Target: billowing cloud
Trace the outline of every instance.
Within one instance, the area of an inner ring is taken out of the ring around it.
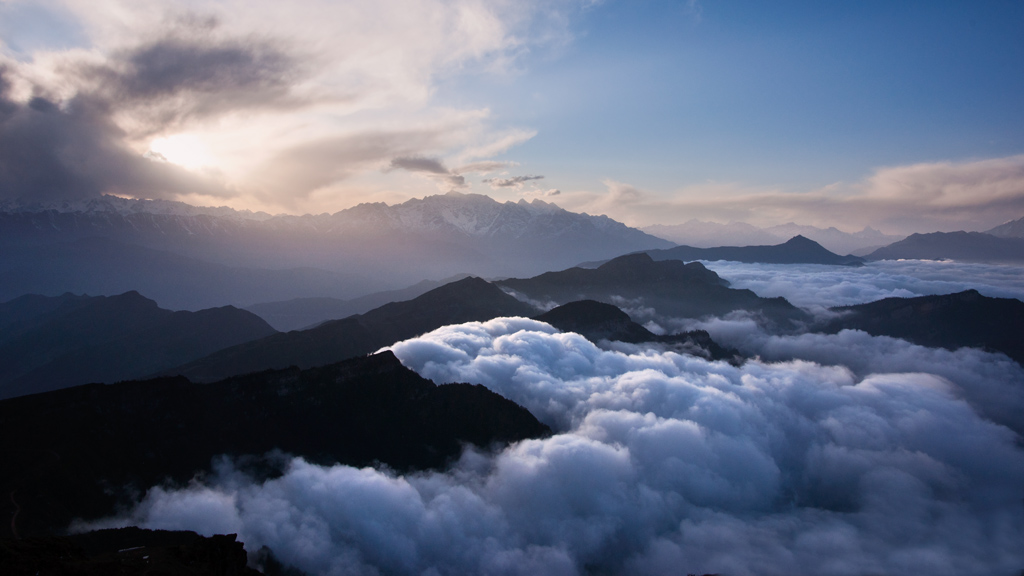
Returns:
[[[296,458],[280,479],[252,482],[224,461],[215,477],[186,489],[154,488],[129,516],[112,522],[238,534],[250,549],[268,545],[280,559],[312,574],[428,573],[573,574],[591,573],[864,574],[965,574],[1016,573],[1022,564],[1024,456],[1016,434],[980,415],[977,396],[964,395],[964,386],[984,387],[1002,378],[1021,378],[1020,369],[950,354],[910,359],[916,350],[893,351],[910,368],[932,363],[928,370],[863,373],[831,362],[753,360],[740,367],[667,352],[638,349],[630,353],[601,350],[578,335],[559,333],[546,324],[524,318],[446,327],[392,347],[405,364],[439,382],[456,380],[480,383],[519,402],[557,429],[553,437],[521,442],[493,455],[469,451],[449,471],[398,476],[381,470],[315,466]]]

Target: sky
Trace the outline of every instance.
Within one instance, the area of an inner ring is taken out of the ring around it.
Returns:
[[[450,191],[487,194],[498,200],[541,199],[574,211],[607,215],[631,225],[676,224],[695,219],[767,226],[792,222],[856,231],[868,225],[889,233],[987,229],[1024,214],[1024,3],[1016,0],[872,2],[637,1],[595,0],[509,1],[451,0],[252,1],[0,0],[0,198],[79,199],[106,193],[295,214],[337,211],[364,202],[396,202]]]

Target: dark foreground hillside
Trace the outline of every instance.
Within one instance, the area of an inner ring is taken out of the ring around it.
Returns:
[[[311,370],[288,369],[251,374],[211,384],[195,384],[181,377],[103,385],[95,384],[0,401],[0,456],[5,464],[0,472],[0,514],[14,521],[0,525],[0,536],[48,534],[63,529],[74,518],[93,519],[113,514],[119,505],[130,505],[148,488],[168,481],[181,485],[211,466],[211,460],[220,455],[243,458],[257,474],[276,474],[280,463],[262,456],[275,449],[316,463],[361,466],[381,463],[400,471],[443,467],[460,454],[464,443],[484,447],[545,435],[550,431],[523,408],[479,385],[453,384],[438,386],[402,366],[392,353],[385,352]]]
[[[35,537],[18,540],[0,540],[0,565],[5,576],[140,576],[149,575],[172,576],[257,576],[262,573],[247,566],[248,558],[242,542],[237,542],[235,534],[204,537],[193,532],[181,531],[146,530],[131,527],[127,528],[102,530],[77,535]],[[264,574],[274,574],[274,570],[267,570],[264,562]]]

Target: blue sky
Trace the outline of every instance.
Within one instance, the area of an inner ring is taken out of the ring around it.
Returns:
[[[68,110],[74,99],[109,102],[110,121],[124,133],[117,145],[186,172],[176,185],[152,186],[153,179],[102,185],[117,193],[290,212],[334,211],[364,201],[393,201],[447,191],[486,193],[500,200],[543,198],[574,210],[603,213],[635,225],[678,223],[692,218],[771,225],[791,221],[853,229],[870,225],[894,232],[984,228],[1024,214],[1024,2],[1004,0],[981,2],[865,2],[613,1],[492,2],[423,0],[351,1],[302,0],[285,9],[270,2],[184,1],[144,6],[119,0],[92,2],[4,0],[0,2],[0,36],[10,99],[23,104],[39,93]],[[220,56],[241,53],[248,76],[235,74]],[[232,84],[235,76],[256,82],[256,96]],[[160,75],[159,90],[138,87]],[[204,82],[192,81],[181,70],[195,69]],[[167,62],[182,57],[169,80]],[[288,64],[259,71],[268,62]]]

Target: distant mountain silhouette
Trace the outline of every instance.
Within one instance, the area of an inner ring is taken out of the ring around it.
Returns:
[[[207,355],[217,350],[276,333],[266,322],[252,313],[229,306],[193,312],[160,309],[156,303],[133,291],[118,296],[96,297],[66,295],[51,298],[29,295],[0,305],[0,398],[16,396],[94,382],[111,382],[142,377]]]
[[[344,318],[352,315],[364,313],[388,303],[409,300],[419,296],[430,290],[463,278],[466,274],[438,281],[425,280],[403,289],[378,292],[347,300],[332,298],[302,298],[285,301],[256,304],[244,308],[258,315],[279,331],[287,331],[310,328],[325,321]]]
[[[798,235],[779,245],[761,246],[726,246],[711,248],[697,248],[689,246],[681,246],[665,249],[645,251],[656,261],[673,259],[686,261],[701,260],[723,260],[750,263],[791,264],[814,264],[856,266],[863,265],[864,259],[854,256],[841,256],[829,251],[813,240]]]
[[[629,314],[631,308],[653,308],[659,316],[691,318],[723,315],[736,310],[744,310],[761,314],[767,319],[778,322],[806,319],[808,315],[782,298],[760,298],[752,291],[727,288],[727,282],[698,262],[684,263],[678,260],[655,261],[644,252],[615,258],[595,269],[572,268],[558,272],[550,272],[528,279],[506,279],[495,283],[540,303],[551,302],[563,304],[577,300],[588,299],[620,306]]]
[[[1003,238],[1024,238],[1024,217],[1010,221],[986,231],[984,233]]]
[[[741,354],[733,349],[726,349],[714,342],[706,331],[690,331],[679,334],[667,335],[656,335],[643,326],[632,321],[628,315],[616,306],[591,300],[581,300],[562,305],[536,317],[536,319],[548,323],[564,332],[573,332],[579,334],[596,343],[603,340],[637,343],[655,342],[673,345],[688,353],[716,360],[737,360]]]
[[[776,245],[799,234],[818,243],[827,249],[838,254],[858,254],[865,250],[870,251],[906,237],[899,235],[888,235],[868,227],[858,232],[850,233],[844,232],[832,227],[826,229],[792,223],[763,228],[758,228],[744,222],[731,222],[727,224],[721,224],[693,219],[682,224],[672,225],[654,225],[641,228],[644,232],[683,245],[706,248],[725,246]]]
[[[98,253],[78,262],[67,256],[68,246],[98,236],[118,245],[129,245],[218,265],[283,273],[283,269],[314,270],[337,277],[335,283],[325,283],[319,292],[309,290],[314,279],[296,275],[294,290],[259,295],[259,284],[221,284],[217,304],[236,303],[244,305],[304,297],[352,298],[364,294],[406,286],[419,280],[468,273],[486,277],[532,274],[634,251],[672,246],[671,242],[652,236],[606,217],[575,213],[542,201],[498,202],[486,195],[450,193],[389,205],[381,203],[361,204],[337,213],[301,216],[256,214],[226,209],[199,208],[176,202],[132,200],[109,197],[82,202],[47,205],[0,204],[0,280],[7,268],[20,267],[18,289],[6,294],[78,292],[112,293],[65,283],[89,274],[95,282],[111,276],[110,261]],[[151,288],[162,267],[131,263],[137,284],[117,290],[138,289],[171,306]],[[203,283],[201,274],[175,278],[173,273],[164,276],[181,285],[196,287],[179,297],[193,297],[217,286]],[[199,304],[172,304],[176,307],[198,308],[212,305],[206,300]],[[47,258],[17,258],[26,252],[39,253]],[[61,271],[68,263],[77,267],[71,276]],[[0,299],[5,294],[0,281]]]
[[[364,314],[327,322],[311,329],[277,334],[221,350],[208,356],[161,373],[165,375],[181,374],[194,381],[203,382],[270,368],[284,368],[292,365],[305,368],[327,364],[373,352],[397,341],[410,338],[446,325],[474,321],[482,321],[502,316],[533,316],[536,309],[506,294],[494,285],[475,277],[469,277],[432,290],[412,300],[387,304]]]
[[[1024,325],[1024,303],[1016,299],[992,298],[981,295],[975,290],[968,290],[960,293],[910,298],[889,298],[866,304],[833,308],[844,315],[832,321],[823,329],[827,332],[837,332],[843,329],[859,329],[871,334],[901,338],[923,346],[948,348],[974,347],[1002,353],[1024,365],[1024,340],[1021,336]]]
[[[208,384],[195,384],[181,377],[103,385],[95,384],[0,401],[0,451],[5,465],[0,470],[0,512],[6,520],[17,509],[15,528],[22,537],[63,530],[73,518],[93,519],[115,513],[117,505],[131,505],[146,488],[169,482],[183,486],[198,473],[210,470],[212,459],[221,454],[241,458],[240,465],[263,477],[278,475],[282,462],[261,457],[274,449],[320,464],[342,463],[360,467],[381,463],[401,472],[442,467],[459,456],[465,443],[484,448],[548,434],[550,430],[525,409],[479,385],[449,384],[438,386],[404,367],[390,351],[314,369],[266,371]],[[12,522],[0,522],[0,536],[9,535]]]
[[[349,297],[384,288],[381,283],[350,272],[334,272],[310,268],[260,269],[225,265],[101,237],[90,237],[77,240],[41,245],[0,245],[0,302],[30,293],[55,296],[66,292],[111,295],[137,290],[168,308],[195,310],[232,304],[237,306],[291,298],[317,296]]]
[[[925,234],[914,234],[905,239],[874,251],[866,256],[866,260],[879,260],[912,259],[933,260],[948,259],[967,262],[1024,262],[1024,238],[1002,238],[983,233],[958,231],[946,233],[940,232]]]

